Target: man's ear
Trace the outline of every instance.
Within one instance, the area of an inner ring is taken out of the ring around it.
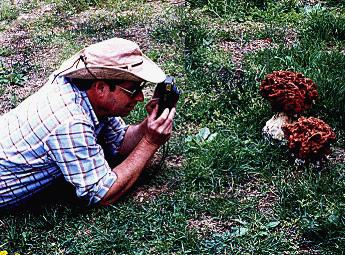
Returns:
[[[105,95],[103,94],[109,91],[109,85],[105,82],[101,80],[96,80],[98,81],[95,81],[93,85],[95,88],[96,93],[100,96]]]

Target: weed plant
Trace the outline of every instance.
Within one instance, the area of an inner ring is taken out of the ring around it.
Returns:
[[[61,13],[65,13],[69,14],[78,13],[85,10],[89,9],[91,7],[96,7],[101,5],[104,1],[100,0],[78,0],[74,1],[68,0],[60,0],[56,1],[49,1],[57,6],[57,10]]]
[[[14,19],[18,16],[19,12],[15,5],[11,4],[10,0],[2,0],[0,4],[0,21],[6,21],[8,22]]]
[[[26,72],[25,74],[24,69],[20,64],[16,63],[10,67],[5,67],[0,61],[0,86],[4,88],[4,87],[13,86],[15,85],[22,86],[26,80]]]
[[[345,11],[327,11],[324,9],[317,10],[310,12],[307,17],[307,21],[305,25],[306,32],[310,38],[312,38],[315,40],[321,40],[326,42],[333,43],[336,41],[345,41]]]

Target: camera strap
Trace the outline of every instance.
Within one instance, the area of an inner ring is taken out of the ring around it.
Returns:
[[[163,145],[162,150],[162,156],[158,165],[160,169],[161,169],[163,165],[168,154],[169,146],[169,141],[167,141],[167,143]]]

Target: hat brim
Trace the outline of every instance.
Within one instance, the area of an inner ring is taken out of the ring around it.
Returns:
[[[91,79],[109,79],[129,80],[138,81],[142,81],[142,80],[154,83],[159,83],[165,80],[166,76],[162,69],[150,59],[146,56],[142,55],[143,62],[139,68],[134,67],[130,70],[115,67],[103,66],[96,66],[88,65],[86,70],[85,65],[82,61],[77,62],[83,52],[81,51],[63,63],[59,69],[54,73],[59,76],[70,77],[68,78]]]

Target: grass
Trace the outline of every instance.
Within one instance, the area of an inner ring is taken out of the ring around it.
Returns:
[[[18,16],[18,10],[15,6],[11,5],[10,1],[5,0],[1,2],[0,7],[0,21],[10,21],[14,19]]]
[[[145,49],[145,53],[161,65],[168,73],[177,77],[178,84],[184,92],[179,103],[174,135],[170,143],[170,155],[182,159],[183,164],[175,164],[171,157],[161,169],[149,168],[129,195],[111,207],[86,209],[72,201],[65,201],[57,193],[30,209],[0,215],[0,250],[23,254],[335,254],[344,254],[345,246],[344,162],[331,161],[322,165],[297,165],[285,145],[266,141],[261,134],[261,129],[273,114],[268,105],[259,95],[258,88],[263,77],[274,70],[291,70],[301,72],[318,84],[320,99],[305,115],[322,118],[332,126],[337,136],[336,148],[345,147],[344,118],[345,107],[344,88],[344,4],[340,1],[325,1],[319,4],[296,1],[212,1],[194,0],[182,5],[175,5],[168,2],[120,1],[46,1],[39,3],[41,7],[50,3],[51,9],[20,24],[30,44],[23,47],[1,46],[0,53],[3,65],[13,59],[11,69],[2,68],[0,74],[1,93],[5,93],[9,87],[31,86],[29,82],[39,72],[47,75],[64,59],[87,44],[113,36],[121,36],[137,40]],[[38,7],[20,5],[3,7],[0,13],[8,13],[0,20],[8,25],[15,25],[16,17],[22,13],[34,12]],[[235,55],[252,41],[271,38],[272,47],[241,52],[243,59],[234,60]],[[125,121],[138,122],[145,114],[144,109],[138,109]],[[220,45],[225,42],[239,45],[235,50],[224,50]],[[24,56],[31,65],[14,64],[18,56]],[[20,99],[11,97],[4,98],[8,105],[15,105]],[[286,38],[293,32],[295,36],[291,42]],[[36,61],[37,54],[45,61]]]

